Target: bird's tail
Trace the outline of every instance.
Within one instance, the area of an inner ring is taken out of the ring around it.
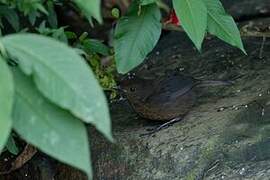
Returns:
[[[233,82],[231,81],[213,80],[202,80],[197,86],[201,87],[216,86],[226,86],[233,85]]]

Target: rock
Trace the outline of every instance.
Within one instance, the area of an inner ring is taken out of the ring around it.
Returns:
[[[269,89],[270,77],[270,41],[266,40],[262,49],[262,38],[254,38],[250,37],[244,38],[244,44],[249,55],[245,56],[241,51],[211,37],[205,42],[202,54],[198,53],[184,33],[172,33],[161,40],[158,46],[149,58],[147,64],[136,69],[137,74],[144,76],[155,73],[159,75],[173,69],[178,69],[202,79],[225,79],[234,80],[235,84],[230,87],[206,88],[198,92],[200,98],[196,106],[182,121],[151,136],[142,137],[139,135],[145,133],[147,128],[154,127],[155,123],[138,117],[125,101],[110,105],[113,124],[113,133],[116,140],[116,144],[111,144],[93,132],[90,134],[92,138],[92,151],[95,179],[173,179],[177,180],[183,179],[267,179],[270,175],[268,168],[270,164],[270,142],[269,138],[270,132],[270,93]]]
[[[222,3],[229,14],[231,14],[234,18],[242,20],[249,20],[252,18],[256,18],[263,16],[269,16],[270,12],[270,4],[268,0],[236,0],[238,1],[232,0],[222,0]]]
[[[261,17],[265,17],[270,15],[270,5],[269,0],[224,0],[220,0],[222,3],[226,11],[231,15],[237,20],[246,20],[255,19]],[[172,7],[172,0],[162,0],[165,2],[171,7]]]

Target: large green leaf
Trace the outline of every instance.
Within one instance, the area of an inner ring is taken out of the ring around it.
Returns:
[[[53,39],[39,35],[31,34],[16,34],[3,37],[1,40],[4,46],[7,50],[10,56],[19,60],[19,65],[23,72],[28,75],[33,75],[34,81],[41,92],[44,95],[53,102],[63,108],[71,111],[74,115],[88,123],[92,123],[100,131],[110,139],[112,139],[111,134],[111,124],[109,116],[109,113],[105,97],[102,90],[89,67],[82,58],[78,55],[74,49],[68,47],[68,46]]]
[[[13,99],[14,93],[13,80],[12,75],[6,63],[0,55],[0,154],[5,145],[10,133],[12,125],[11,115],[12,111]]]
[[[17,69],[12,72],[14,72],[15,88],[15,100],[13,114],[14,121],[13,126],[15,130],[23,139],[39,148],[42,151],[63,162],[73,166],[87,173],[90,178],[92,174],[90,162],[89,146],[86,129],[83,123],[68,112],[56,106],[43,97],[41,93],[36,88],[32,80]]]
[[[129,71],[141,63],[149,52],[153,49],[157,42],[160,36],[161,30],[161,25],[160,21],[161,17],[160,11],[156,4],[149,4],[151,5],[142,6],[139,16],[138,14],[138,6],[134,5],[132,10],[128,14],[128,15],[121,18],[117,24],[115,31],[114,40],[115,55],[117,68],[118,72],[125,73]]]
[[[246,53],[243,46],[240,35],[239,31],[232,17],[226,13],[220,1],[218,0],[204,0],[205,3],[207,7],[208,20],[207,24],[207,28],[209,32],[210,33],[217,36],[218,37],[224,41],[232,45],[237,47],[243,51],[245,53]]]
[[[74,0],[74,1],[77,5],[83,12],[87,17],[88,19],[92,19],[90,18],[93,17],[100,23],[102,23],[101,10],[100,12],[101,7],[101,3],[100,0]]]
[[[207,23],[207,10],[205,4],[201,1],[203,0],[173,0],[173,5],[176,12],[177,16],[180,20],[183,28],[186,32],[197,48],[200,51],[201,47],[206,31]]]

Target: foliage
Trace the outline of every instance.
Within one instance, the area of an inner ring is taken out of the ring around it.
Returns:
[[[125,73],[129,71],[135,67],[142,62],[148,53],[153,49],[157,42],[161,33],[161,22],[160,24],[161,17],[160,12],[158,8],[155,4],[151,4],[147,6],[142,7],[138,16],[138,7],[137,3],[133,3],[129,13],[123,17],[119,20],[115,30],[114,39],[115,54],[117,69],[119,73]]]
[[[14,119],[13,123],[13,127],[20,136],[28,142],[34,145],[44,152],[56,158],[57,159],[72,165],[86,172],[90,177],[91,174],[89,150],[86,129],[82,122],[73,116],[67,110],[63,109],[52,103],[41,94],[35,86],[31,78],[24,75],[17,67],[13,71],[15,83],[16,84],[14,108],[12,118]],[[76,153],[79,146],[80,153]]]
[[[215,35],[226,42],[241,49],[244,53],[246,53],[243,46],[238,29],[232,17],[227,14],[219,1],[205,0],[204,1],[206,6],[208,10],[207,13],[208,18],[207,28],[208,32],[214,35]]]
[[[110,99],[114,99],[117,95],[117,93],[115,89],[114,88],[116,87],[116,83],[114,75],[113,76],[115,69],[115,64],[109,65],[107,66],[102,64],[103,62],[101,61],[104,60],[106,64],[106,61],[113,61],[110,59],[113,57],[107,57],[109,58],[102,59],[98,56],[89,56],[85,58],[88,59],[93,70],[95,74],[97,79],[99,80],[100,84],[105,91],[109,91],[110,93]]]
[[[68,38],[65,32],[65,27],[55,28],[57,29],[51,28],[46,27],[46,22],[44,21],[35,29],[41,34],[46,36],[50,36],[53,37],[53,38],[63,42],[67,44],[68,44]]]
[[[12,133],[9,137],[8,141],[7,139],[6,148],[7,150],[14,155],[18,155],[19,151],[18,146],[17,146],[15,141],[12,135]]]
[[[155,46],[160,36],[162,30],[160,0],[134,0],[125,14],[114,7],[112,11],[113,17],[117,19],[116,26],[113,32],[113,48],[109,47],[99,40],[91,38],[86,32],[80,35],[68,30],[69,22],[63,26],[59,26],[55,5],[60,6],[66,6],[66,2],[58,0],[0,0],[0,26],[2,33],[0,40],[0,102],[1,106],[0,113],[0,151],[7,149],[15,154],[19,152],[11,133],[12,129],[19,137],[56,159],[75,167],[85,172],[91,180],[92,172],[89,149],[88,137],[85,124],[90,123],[108,139],[113,142],[108,106],[102,89],[112,91],[111,95],[115,95],[113,89],[116,85],[115,76],[115,68],[120,73],[126,73],[142,63],[147,55]],[[240,37],[238,29],[232,17],[227,14],[218,0],[173,0],[173,6],[181,25],[196,47],[200,50],[206,31],[245,52]],[[92,25],[103,22],[101,14],[101,0],[75,0],[71,2],[67,1],[68,6],[82,13]]]
[[[100,23],[102,22],[102,20],[100,8],[100,0],[93,0],[89,1],[85,0],[74,0],[75,2],[80,8],[84,13],[89,20],[91,21],[92,16],[93,17]]]
[[[181,21],[182,25],[184,29],[195,45],[200,51],[202,43],[202,42],[206,32],[207,22],[207,9],[203,1],[193,0],[173,0],[173,4],[177,15]]]
[[[12,112],[12,107],[14,96],[14,87],[12,73],[10,72],[8,67],[5,61],[0,56],[0,85],[1,83],[0,90],[1,97],[0,100],[1,105],[0,112],[0,150],[3,149],[4,145],[8,138],[11,130],[12,124],[12,120],[11,116]]]
[[[146,56],[153,48],[159,37],[158,33],[162,27],[157,25],[158,19],[153,15],[145,21],[148,21],[148,25],[143,24],[141,20],[141,24],[134,25],[134,22],[136,22],[144,18],[145,14],[154,14],[157,9],[149,7],[157,6],[158,1],[150,0],[140,0],[140,4],[138,10],[131,11],[130,13],[123,17],[118,21],[116,30],[115,31],[115,42],[114,46],[116,54],[117,69],[121,73],[125,73],[129,71],[133,68],[139,65]],[[241,49],[245,53],[239,32],[232,17],[225,13],[219,0],[173,0],[173,6],[180,21],[182,26],[199,51],[200,49],[207,30],[212,34],[217,36],[221,39]],[[135,47],[133,51],[126,45],[130,44]],[[121,47],[121,42],[125,42],[126,48],[123,48],[123,44]],[[148,8],[146,13],[140,13],[146,8]],[[139,47],[142,47],[142,43],[145,47],[140,49]],[[147,26],[151,23],[151,27]],[[146,37],[144,33],[150,33],[146,35]],[[134,33],[135,30],[139,31]],[[138,43],[136,42],[142,40]]]
[[[86,60],[88,61],[100,84],[105,91],[109,91],[110,93],[110,98],[112,99],[116,97],[116,92],[114,88],[116,87],[116,83],[114,74],[116,67],[115,69],[115,64],[112,55],[112,50],[102,43],[101,41],[94,39],[87,38],[88,33],[84,33],[78,38],[78,42],[75,43],[74,46],[82,50]],[[107,56],[102,58],[101,55],[105,56]]]

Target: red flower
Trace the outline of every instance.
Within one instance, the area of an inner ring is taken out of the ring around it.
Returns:
[[[175,10],[171,10],[171,12],[170,12],[168,17],[165,19],[164,24],[172,24],[178,26],[180,25],[180,22],[175,12]]]

